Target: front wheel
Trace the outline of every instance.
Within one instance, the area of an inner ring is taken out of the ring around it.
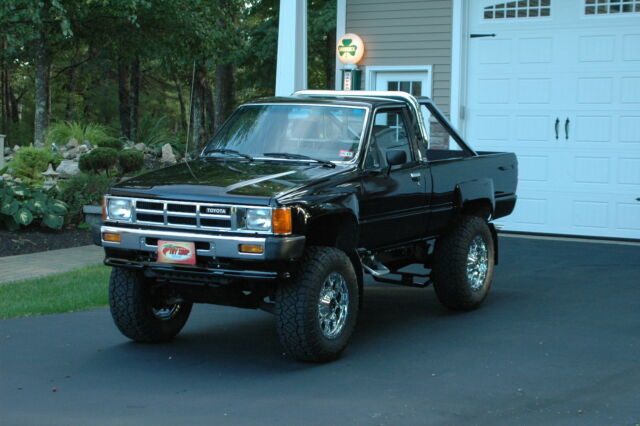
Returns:
[[[287,352],[299,360],[319,362],[329,361],[337,358],[345,348],[354,330],[357,318],[359,305],[359,297],[357,279],[352,265],[345,253],[335,248],[327,247],[309,247],[306,252],[291,280],[280,283],[276,293],[276,324],[281,343]]]
[[[471,310],[480,306],[486,297],[490,288],[493,276],[495,253],[494,241],[486,221],[480,217],[472,216],[462,216],[451,232],[440,237],[436,244],[432,274],[436,294],[441,303],[451,310]]]
[[[128,269],[114,267],[111,273],[109,287],[109,301],[111,313],[114,321],[119,330],[126,336],[133,340],[141,342],[161,342],[170,340],[181,331],[189,316],[192,308],[192,303],[184,302],[177,303],[172,301],[163,300],[161,296],[153,293],[148,281],[139,272]]]

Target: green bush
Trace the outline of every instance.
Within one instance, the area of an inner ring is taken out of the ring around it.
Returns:
[[[136,143],[143,143],[148,146],[161,146],[167,143],[173,144],[177,143],[178,139],[176,135],[168,129],[166,122],[166,117],[163,116],[158,118],[148,115],[144,115],[140,120],[137,128]]]
[[[41,173],[47,170],[49,164],[51,163],[55,169],[59,165],[60,161],[59,157],[50,150],[30,147],[22,147],[16,154],[14,158],[10,163],[8,168],[13,169],[12,174],[14,178],[19,178],[26,184],[41,183],[44,179]]]
[[[124,145],[122,141],[118,139],[109,139],[107,140],[103,140],[99,142],[97,142],[97,146],[99,147],[106,148],[112,148],[118,150],[122,150]]]
[[[114,179],[103,175],[97,175],[81,174],[59,184],[61,187],[59,198],[69,206],[67,217],[67,223],[73,223],[78,224],[82,222],[83,218],[83,214],[82,209],[84,205],[100,205],[103,196],[114,182]]]
[[[64,222],[64,218],[68,211],[67,204],[53,197],[53,192],[48,192],[41,189],[32,188],[24,184],[2,181],[0,184],[0,221],[8,230],[16,230],[23,226],[27,226],[31,224],[36,220],[40,221],[40,225],[55,229],[61,229]]]
[[[118,151],[112,148],[97,148],[81,156],[79,160],[79,166],[80,170],[89,173],[98,174],[102,171],[105,171],[107,175],[109,175],[109,171],[116,166],[118,155]]]
[[[46,135],[46,140],[48,144],[54,142],[60,145],[64,145],[68,143],[70,139],[76,139],[81,145],[85,140],[89,140],[91,144],[100,146],[103,142],[117,139],[110,135],[110,131],[108,127],[95,123],[90,123],[86,124],[75,121],[66,121],[54,123],[50,125]]]
[[[119,167],[123,174],[133,173],[141,170],[144,164],[144,155],[142,152],[135,150],[126,150],[118,152],[118,163]]]

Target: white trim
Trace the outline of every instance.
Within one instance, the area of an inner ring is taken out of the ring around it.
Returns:
[[[276,87],[275,92],[276,96],[287,96],[295,91],[307,88],[307,0],[280,0],[279,22],[278,29],[278,41],[276,79]]]
[[[429,84],[428,88],[429,88],[428,92],[430,97],[431,97],[433,86],[433,65],[421,65],[405,66],[399,65],[401,66],[366,66],[365,90],[370,91],[375,91],[376,89],[375,85],[376,81],[377,73],[382,72],[427,72]]]
[[[467,38],[467,23],[466,18],[468,7],[468,0],[453,0],[452,19],[452,43],[451,64],[450,87],[450,120],[453,126],[458,129],[463,137],[465,136],[464,115],[462,110],[466,96],[466,82],[467,70],[466,66]]]
[[[336,42],[342,35],[346,34],[346,0],[337,0],[336,37]],[[335,62],[335,90],[341,90],[342,82],[342,75],[341,71],[342,63],[339,61],[337,53],[336,55]]]

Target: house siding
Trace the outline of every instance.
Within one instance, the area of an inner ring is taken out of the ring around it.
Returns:
[[[451,72],[452,12],[452,0],[346,0],[346,31],[360,35],[365,43],[365,55],[360,65],[363,70],[364,81],[367,66],[429,65],[433,65],[432,86],[432,97],[448,116],[450,104]],[[363,89],[367,83],[363,81]]]

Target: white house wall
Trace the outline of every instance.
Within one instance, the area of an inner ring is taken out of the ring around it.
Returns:
[[[360,66],[363,70],[363,89],[365,84],[366,66],[433,65],[432,96],[445,112],[449,113],[451,81],[452,0],[419,0],[415,1],[405,0],[401,1],[385,0],[346,0],[346,32],[356,33],[362,37],[365,43],[365,56]]]

